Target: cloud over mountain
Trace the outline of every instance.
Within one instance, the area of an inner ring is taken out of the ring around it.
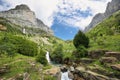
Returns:
[[[54,21],[54,19],[56,19],[60,22],[63,22],[64,24],[71,25],[74,27],[79,27],[80,29],[84,29],[84,27],[88,25],[90,22],[92,18],[95,14],[100,12],[104,12],[107,4],[107,3],[112,0],[1,0],[0,5],[0,11],[5,10],[7,10],[16,6],[16,5],[23,4],[27,4],[31,9],[32,10],[36,13],[36,16],[40,19],[47,25],[51,27]]]

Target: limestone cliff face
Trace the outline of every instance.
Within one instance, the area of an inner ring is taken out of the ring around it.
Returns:
[[[103,13],[99,13],[94,16],[90,24],[85,28],[84,32],[86,32],[93,28],[94,27],[105,19],[107,18],[114,13],[119,10],[120,10],[120,0],[113,0],[107,4],[107,7],[105,12]]]
[[[3,17],[7,19],[13,23],[20,25],[22,27],[27,27],[40,28],[40,29],[52,34],[53,34],[53,31],[40,20],[36,18],[35,13],[32,11],[30,9],[27,5],[21,4],[23,5],[18,5],[13,9],[7,10],[9,11],[4,11],[0,12],[0,17]]]

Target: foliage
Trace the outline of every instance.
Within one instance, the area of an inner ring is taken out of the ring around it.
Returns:
[[[31,56],[35,56],[36,55],[38,50],[37,45],[37,44],[24,38],[16,36],[14,36],[10,34],[6,34],[1,40],[0,43],[3,45],[0,45],[6,47],[4,46],[9,47],[10,47],[14,49],[14,46],[16,51],[16,52],[24,55]],[[10,51],[10,52],[15,51],[11,49],[13,51]],[[7,50],[4,51],[8,52]]]
[[[31,41],[23,39],[25,41],[21,42],[23,43],[19,45],[19,53],[23,54],[24,55],[30,56],[34,56],[38,53],[38,49],[37,44]]]
[[[76,51],[73,52],[73,57],[77,59],[84,58],[82,57],[87,57],[88,55],[87,49],[83,46],[79,46]]]
[[[87,48],[89,44],[89,38],[81,31],[79,31],[75,36],[73,42],[74,46],[77,48],[82,45],[83,46]]]
[[[120,11],[119,11],[115,13],[108,18],[103,21],[100,23],[95,27],[86,33],[87,37],[88,36],[90,40],[90,46],[89,50],[100,49],[104,49],[116,51],[120,51],[120,45],[119,47],[120,43]]]
[[[63,58],[63,46],[64,45],[61,44],[57,45],[53,52],[51,54],[51,59],[56,63],[61,63]]]
[[[47,62],[45,54],[46,56],[46,52],[41,49],[39,54],[37,55],[36,60],[38,62],[39,62],[44,65],[47,65]]]
[[[52,76],[48,75],[47,74],[44,78],[44,80],[56,80],[56,78]]]
[[[3,53],[5,52],[8,56],[13,57],[17,51],[16,47],[14,47],[16,46],[10,43],[5,43],[7,44],[1,44],[0,48],[0,52],[4,52]]]

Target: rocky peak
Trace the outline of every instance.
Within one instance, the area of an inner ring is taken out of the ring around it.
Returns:
[[[90,24],[85,28],[84,32],[86,32],[93,28],[94,27],[105,19],[107,18],[114,13],[119,10],[120,10],[120,0],[113,0],[107,4],[107,7],[105,12],[103,13],[99,13],[94,16]]]
[[[53,31],[40,20],[36,18],[36,16],[34,12],[30,10],[30,9],[27,5],[23,4],[19,5],[18,5],[13,9],[11,9],[7,11],[4,11],[0,12],[0,17],[1,17],[5,18],[13,23],[21,26],[22,28],[27,27],[38,28],[48,33],[54,34],[53,33]]]
[[[19,5],[18,4],[15,8],[15,10],[27,10],[31,11],[29,7],[27,5],[23,4]]]

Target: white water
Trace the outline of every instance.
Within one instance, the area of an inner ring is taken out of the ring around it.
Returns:
[[[73,80],[69,78],[68,75],[68,70],[67,72],[63,72],[65,73],[61,72],[61,80]]]
[[[61,72],[61,80],[73,80],[69,78],[68,75],[68,70],[67,72],[63,72],[65,73]],[[49,52],[47,50],[46,54],[46,58],[49,64],[50,62],[51,64],[50,55],[49,57]]]
[[[46,54],[46,58],[49,64],[51,62],[50,59],[49,52],[47,50]]]

